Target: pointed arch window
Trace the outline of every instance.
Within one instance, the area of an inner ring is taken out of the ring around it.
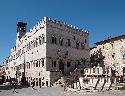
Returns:
[[[59,39],[59,43],[62,47],[63,45],[63,38],[60,37]]]
[[[70,39],[67,39],[67,43],[69,47],[70,45]]]
[[[56,38],[55,35],[52,35],[51,39],[52,37],[52,42],[53,44],[57,44]]]
[[[42,38],[43,37],[39,36],[39,45],[43,44],[42,43]]]
[[[125,53],[123,53],[123,59],[125,59]]]
[[[43,59],[42,57],[41,62],[42,68],[44,65],[44,57]]]
[[[38,45],[38,40],[37,42],[38,38],[36,38],[35,43],[36,46],[35,47],[39,46]]]
[[[45,36],[46,35],[42,34],[42,43],[46,42],[45,41]]]
[[[85,43],[81,43],[81,48],[84,49],[85,47]]]
[[[29,41],[29,51],[31,47],[30,42]]]
[[[36,63],[36,67],[38,67],[39,64],[37,63],[39,63],[37,59],[35,62]]]
[[[79,43],[80,42],[76,41],[76,46],[77,50],[79,47]]]
[[[33,46],[35,49],[35,41],[33,39]]]
[[[56,61],[54,61],[54,67],[56,67]]]

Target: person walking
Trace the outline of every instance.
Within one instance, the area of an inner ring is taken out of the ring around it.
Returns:
[[[12,84],[12,80],[10,76],[9,75],[9,80],[11,86]]]
[[[64,91],[67,91],[67,82],[64,82]]]
[[[12,85],[13,87],[13,93],[15,93],[16,92],[17,94],[16,89],[16,81],[13,81]]]
[[[35,85],[35,80],[33,79],[31,83],[31,86],[33,90]]]

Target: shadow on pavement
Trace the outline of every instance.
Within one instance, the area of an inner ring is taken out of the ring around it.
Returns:
[[[13,89],[13,86],[11,85],[0,85],[0,90],[9,90]],[[28,86],[20,85],[16,85],[16,89],[28,88]]]

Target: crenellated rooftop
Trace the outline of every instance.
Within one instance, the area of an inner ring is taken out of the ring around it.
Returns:
[[[87,34],[90,32],[84,29],[81,29],[75,26],[71,25],[68,24],[57,20],[52,19],[48,17],[45,17],[37,23],[34,27],[29,30],[29,32],[36,31],[42,28],[44,28],[44,24],[54,25],[53,26],[55,25],[56,27],[61,29],[62,27],[63,30],[67,30],[74,33],[82,35],[84,32],[84,34],[87,33]]]
[[[46,20],[46,22],[52,23],[58,25],[66,30],[69,29],[70,29],[72,33],[72,30],[74,33],[74,31],[81,34],[82,35],[84,33],[88,33],[90,32],[84,29],[82,29],[72,25],[70,25],[66,23],[56,20],[46,17],[44,17],[44,20]]]

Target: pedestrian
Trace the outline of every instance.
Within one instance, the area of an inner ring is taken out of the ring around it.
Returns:
[[[33,79],[31,83],[32,89],[34,89],[35,84],[35,80]]]
[[[67,82],[64,82],[64,91],[67,91]]]
[[[39,87],[41,88],[41,83],[39,83]]]
[[[16,81],[13,81],[12,85],[13,87],[13,93],[15,93],[16,92],[17,94],[16,89]]]
[[[12,80],[10,76],[9,75],[9,80],[11,86],[12,84]]]

